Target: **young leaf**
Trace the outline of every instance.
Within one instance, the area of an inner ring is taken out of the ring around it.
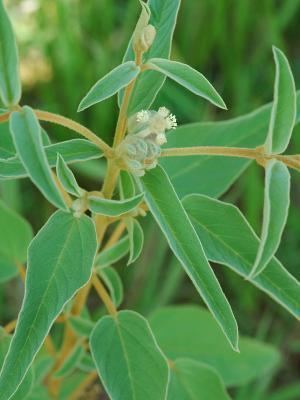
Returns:
[[[211,367],[205,364],[189,359],[182,358],[176,360],[171,365],[171,376],[168,394],[168,400],[191,400],[195,399],[200,400],[230,400],[230,398],[226,391],[224,384],[216,371]]]
[[[215,321],[209,312],[203,308],[195,305],[181,305],[161,308],[154,312],[149,319],[150,324],[158,343],[167,357],[172,359],[181,358],[188,358],[198,362],[203,362],[216,370],[224,382],[226,386],[238,386],[245,385],[271,371],[280,364],[280,355],[276,348],[253,339],[241,336],[240,341],[240,353],[233,352],[228,345],[224,336],[220,331]],[[215,400],[219,399],[216,395]]]
[[[196,194],[188,196],[183,200],[183,204],[190,218],[203,245],[206,254],[209,260],[227,266],[244,278],[248,277],[256,257],[259,245],[259,240],[252,228],[236,206],[201,195]],[[258,276],[252,279],[251,283],[255,285],[288,310],[291,314],[300,320],[300,283],[273,257],[270,261],[266,269]]]
[[[132,176],[127,171],[121,170],[123,171],[120,171],[119,183],[120,195],[121,199],[127,199],[136,195],[135,185]]]
[[[49,201],[59,208],[65,209],[67,208],[61,195],[53,179],[51,171],[47,161],[45,151],[42,144],[41,133],[41,129],[38,121],[33,111],[30,107],[25,106],[21,111],[13,112],[10,119],[10,129],[19,156],[32,181],[40,190]]]
[[[150,49],[144,56],[144,62],[151,58],[156,57],[169,58],[170,54],[172,40],[173,36],[180,4],[180,0],[149,0],[147,4],[150,8],[151,16],[149,23],[155,27],[157,33],[154,41]],[[148,109],[152,104],[165,81],[165,76],[155,71],[148,70],[139,75],[136,81],[130,100],[129,111],[129,115],[133,114],[143,109]],[[124,57],[124,61],[134,60],[134,55],[132,47],[132,40],[131,40]],[[119,104],[121,104],[123,95],[123,91],[119,91]]]
[[[266,139],[271,111],[271,104],[267,104],[248,114],[227,121],[196,123],[180,126],[168,136],[168,142],[165,147],[215,146],[234,147],[242,147],[253,148],[263,145]],[[251,161],[238,158],[209,156],[189,156],[185,157],[164,157],[160,159],[160,164],[164,167],[170,178],[178,195],[180,198],[191,193],[195,193],[204,194],[213,197],[218,197],[224,193],[249,165]],[[298,111],[296,124],[300,122],[300,93],[298,92],[297,99]]]
[[[238,331],[236,322],[230,306],[215,275],[208,262],[205,255],[200,241],[169,179],[164,170],[160,166],[147,172],[145,176],[141,179],[146,195],[145,196],[146,202],[151,212],[165,236],[174,254],[180,262],[202,298],[216,319],[228,340],[234,350],[238,350]]]
[[[163,74],[195,94],[206,99],[218,107],[223,109],[227,109],[225,104],[221,97],[210,83],[202,74],[195,70],[191,67],[185,64],[178,62],[157,58],[152,58],[147,63],[147,67],[151,69],[155,70]]]
[[[17,275],[18,273],[17,265],[26,261],[27,255],[27,249],[33,235],[31,227],[26,220],[10,209],[0,200],[0,230],[1,234],[0,247],[0,282],[3,282]]]
[[[75,139],[57,143],[44,147],[47,159],[50,167],[54,167],[56,165],[57,157],[57,153],[61,154],[61,155],[67,163],[79,162],[101,158],[103,154],[95,144],[83,139]],[[12,157],[6,160],[0,159],[0,178],[20,178],[27,177],[28,174],[19,158],[17,157]]]
[[[137,220],[133,218],[127,218],[125,222],[126,222],[127,232],[128,230],[129,244],[129,259],[127,265],[129,265],[135,262],[139,257],[142,251],[144,243],[144,235],[143,230],[141,226]]]
[[[129,240],[128,235],[120,240],[112,246],[108,248],[103,250],[97,255],[95,263],[96,268],[97,272],[101,269],[108,266],[112,265],[117,262],[125,256],[129,251]]]
[[[266,150],[268,153],[279,154],[285,151],[290,141],[293,129],[296,119],[297,106],[296,101],[296,90],[293,75],[288,61],[282,51],[275,47],[272,48],[276,66],[276,74],[274,90],[274,101],[271,116],[268,135],[266,143]]]
[[[163,400],[166,396],[169,374],[167,362],[158,346],[147,321],[140,315],[132,311],[121,311],[115,317],[107,316],[100,319],[95,328],[91,336],[90,342],[91,350],[101,380],[110,398],[114,400],[135,400],[139,399],[156,400]]]
[[[120,65],[114,69],[108,74],[101,79],[94,85],[83,99],[79,105],[78,111],[82,111],[89,107],[102,101],[114,95],[120,90],[125,87],[134,79],[139,75],[140,69],[132,60]]]
[[[21,84],[19,74],[19,64],[17,47],[12,25],[7,14],[2,0],[0,0],[0,96],[4,105],[9,106],[15,105],[19,103],[21,96]]]
[[[134,211],[143,200],[144,194],[142,193],[130,199],[124,200],[118,201],[120,200],[111,200],[102,198],[95,196],[88,196],[89,206],[90,210],[95,213],[107,216],[116,217],[120,216],[129,212]]]
[[[25,288],[26,287],[25,295],[14,335],[0,375],[0,398],[9,399],[18,388],[50,329],[53,322],[61,312],[64,306],[72,297],[90,278],[97,246],[95,227],[91,219],[86,216],[79,218],[73,217],[71,213],[66,213],[62,211],[57,211],[32,241],[28,253],[28,265]]]
[[[286,223],[290,201],[290,174],[287,167],[281,162],[274,160],[268,162],[265,171],[265,183],[264,206],[264,210],[261,240],[256,259],[250,274],[251,278],[261,273],[268,264],[278,249],[283,231]]]
[[[58,178],[65,190],[76,197],[80,197],[82,196],[84,192],[79,186],[73,173],[70,168],[69,168],[60,154],[58,154],[57,158],[56,169]]]
[[[123,285],[119,275],[116,271],[116,270],[110,267],[106,267],[99,270],[98,273],[105,285],[108,289],[111,297],[115,306],[118,308],[122,302],[123,300]]]
[[[56,378],[63,378],[69,375],[76,369],[80,362],[84,354],[84,350],[81,344],[77,344],[74,348],[70,354],[66,358],[61,366],[55,373],[53,376]]]

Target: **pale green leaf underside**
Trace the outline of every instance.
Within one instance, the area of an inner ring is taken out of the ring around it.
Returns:
[[[146,174],[141,180],[146,194],[145,196],[146,202],[151,212],[165,236],[174,254],[180,262],[202,298],[216,319],[234,350],[238,350],[238,331],[236,322],[230,306],[214,273],[207,260],[203,250],[202,245],[186,213],[171,184],[167,175],[160,166],[146,173]]]
[[[256,257],[259,245],[259,240],[255,233],[237,207],[202,195],[189,195],[183,200],[183,204],[191,220],[202,243],[207,257],[212,261],[227,266],[244,278],[248,277]],[[278,260],[273,257],[264,271],[258,276],[252,279],[250,282],[266,293],[272,298],[284,307],[297,318],[300,319],[300,283],[282,266]]]
[[[266,148],[267,152],[276,154],[284,152],[289,144],[296,118],[297,109],[296,98],[296,88],[292,72],[288,61],[282,51],[275,47],[273,47],[273,51],[276,67],[276,74],[274,90],[274,101],[271,116],[268,136],[266,143]]]
[[[172,360],[179,358],[188,358],[205,363],[216,369],[227,386],[237,386],[244,385],[270,371],[279,364],[280,358],[279,352],[273,347],[253,339],[247,338],[242,336],[240,339],[240,353],[233,352],[218,327],[215,321],[209,312],[203,308],[195,305],[167,306],[156,311],[150,316],[149,321],[158,343],[168,358]]]
[[[116,217],[120,216],[136,209],[143,199],[144,195],[143,193],[130,199],[122,200],[110,200],[95,196],[89,196],[88,201],[90,210],[95,213],[107,216]]]
[[[101,380],[108,394],[112,400],[164,400],[166,396],[169,372],[166,360],[161,352],[151,331],[148,322],[140,315],[132,311],[120,311],[115,317],[107,316],[100,319],[95,328],[91,336],[90,343],[92,353]]]
[[[41,128],[37,119],[31,107],[25,106],[21,111],[13,112],[10,118],[10,130],[13,137],[16,149],[19,156],[32,181],[49,201],[59,208],[66,209],[66,206],[62,197],[53,179],[51,170],[47,162],[45,151],[43,147],[41,133]]]
[[[168,394],[168,400],[230,400],[230,398],[226,391],[224,384],[216,371],[208,365],[186,358],[179,358],[173,364],[171,370],[171,376]]]
[[[272,106],[268,104],[246,115],[233,119],[227,121],[196,123],[180,126],[169,135],[167,144],[164,147],[215,146],[236,147],[246,147],[253,148],[263,145],[266,139]],[[166,170],[180,198],[191,193],[196,193],[205,194],[214,197],[218,197],[226,191],[230,186],[240,175],[250,163],[252,161],[237,158],[209,156],[189,156],[185,157],[175,157],[161,158],[160,163]],[[296,124],[300,122],[300,95],[298,91],[297,101],[298,109]]]
[[[103,250],[97,255],[95,263],[96,269],[98,271],[102,268],[112,265],[122,259],[129,251],[129,240],[128,235],[120,240],[112,246],[108,248]]]
[[[172,40],[180,4],[180,0],[149,0],[148,3],[151,13],[151,17],[149,23],[153,25],[156,29],[157,33],[155,40],[148,52],[144,56],[144,62],[151,58],[156,57],[169,58],[170,54]],[[136,82],[131,98],[129,108],[129,115],[130,115],[143,109],[148,109],[152,104],[165,81],[165,77],[156,71],[145,71],[144,73],[139,75]],[[130,42],[124,57],[124,61],[134,60],[134,56],[130,40]],[[119,104],[121,102],[123,91],[119,92]]]
[[[129,61],[125,63],[120,65],[114,69],[109,73],[97,82],[90,90],[81,102],[79,106],[78,111],[82,111],[87,108],[104,100],[112,96],[126,86],[135,78],[136,78],[140,71],[140,68],[133,61]]]
[[[279,246],[284,228],[287,220],[290,201],[290,174],[288,168],[282,163],[275,160],[270,160],[265,169],[265,182],[264,205],[263,222],[262,229],[261,240],[256,259],[250,274],[252,277],[262,272],[276,252]]]
[[[195,70],[191,67],[185,64],[178,62],[164,59],[154,58],[147,61],[147,66],[151,69],[157,70],[158,71],[200,97],[204,98],[213,104],[223,109],[226,109],[226,106],[222,98],[208,80],[199,72]]]
[[[144,235],[143,230],[141,226],[137,220],[133,218],[127,218],[125,222],[127,228],[129,240],[129,259],[127,265],[129,265],[135,262],[139,257],[142,251],[144,243]]]
[[[52,167],[56,166],[57,154],[61,155],[67,163],[81,162],[84,161],[101,158],[103,154],[95,144],[83,139],[74,139],[63,142],[52,144],[44,147],[49,166]],[[6,159],[0,159],[0,178],[4,179],[23,178],[28,176],[28,174],[18,157],[13,157]]]
[[[86,216],[79,218],[73,217],[71,213],[66,213],[58,210],[49,220],[32,241],[28,253],[28,268],[25,286],[26,290],[16,329],[0,376],[0,398],[9,399],[21,383],[27,371],[50,329],[53,322],[63,308],[66,303],[87,281],[90,277],[97,247],[95,228],[91,219]]]
[[[0,2],[0,96],[4,105],[9,106],[18,104],[21,97],[21,84],[19,74],[19,64],[17,47],[12,25],[9,19],[2,0]]]
[[[80,197],[83,193],[83,191],[79,186],[73,173],[64,160],[61,155],[58,155],[57,160],[56,166],[57,176],[64,189],[69,193],[75,196],[76,197]]]
[[[120,306],[123,300],[123,285],[120,277],[116,270],[110,267],[106,267],[99,270],[98,273],[107,288],[108,289],[113,302],[117,309]]]

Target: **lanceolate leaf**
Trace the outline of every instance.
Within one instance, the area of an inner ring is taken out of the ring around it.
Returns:
[[[137,220],[133,218],[127,218],[125,222],[126,222],[127,232],[128,230],[129,244],[129,259],[127,265],[129,265],[135,262],[139,257],[142,251],[144,243],[144,235],[143,230],[141,226]]]
[[[216,371],[211,367],[205,364],[186,358],[181,358],[172,363],[171,368],[171,378],[168,393],[168,400],[225,400],[229,400],[230,398],[226,391],[224,384]]]
[[[199,237],[203,245],[207,257],[212,261],[227,266],[244,278],[248,277],[255,260],[259,245],[259,240],[247,221],[237,207],[202,195],[191,195],[186,197],[183,201],[184,206],[189,215]],[[265,292],[297,318],[300,319],[300,283],[273,257],[264,271],[258,276],[252,279],[250,282]]]
[[[100,378],[108,394],[112,400],[136,400],[140,399],[155,400],[164,400],[166,396],[169,372],[166,360],[161,352],[151,331],[148,323],[143,317],[136,313],[131,311],[121,311],[115,317],[107,316],[100,319],[95,328],[91,336],[90,344],[93,357],[95,361]]]
[[[18,154],[31,179],[49,201],[59,208],[66,208],[64,201],[54,181],[50,170],[42,143],[41,132],[41,128],[37,119],[32,109],[26,106],[21,111],[13,112],[10,121],[10,128]]]
[[[21,383],[27,371],[50,329],[53,322],[65,305],[71,298],[88,280],[91,274],[92,268],[97,247],[95,228],[91,219],[86,216],[79,218],[73,217],[71,213],[66,213],[58,210],[36,236],[29,247],[28,260],[28,267],[25,286],[26,290],[16,329],[0,375],[0,398],[9,399]]]
[[[111,297],[115,306],[118,308],[122,302],[123,300],[123,285],[120,277],[116,270],[110,267],[106,267],[99,270],[98,273],[102,280],[105,284],[109,291]]]
[[[117,217],[127,213],[136,209],[143,199],[144,195],[143,193],[130,199],[122,200],[121,201],[117,200],[110,200],[95,196],[89,196],[89,207],[92,212],[99,214],[108,216]]]
[[[215,105],[226,110],[226,106],[224,102],[221,97],[210,83],[202,74],[195,70],[191,67],[185,64],[178,62],[164,59],[154,58],[148,61],[147,66],[151,69],[156,70],[161,73],[168,77],[195,94],[206,99]]]
[[[73,173],[69,167],[68,167],[63,158],[59,155],[58,154],[57,160],[56,167],[58,179],[60,180],[60,182],[66,191],[73,195],[77,197],[81,197],[82,196],[84,192],[79,186]]]
[[[144,62],[151,58],[156,57],[169,58],[170,54],[172,40],[180,4],[180,0],[149,0],[148,3],[151,13],[151,17],[149,23],[153,25],[156,29],[157,33],[155,40],[150,49],[144,56]],[[148,109],[155,99],[165,80],[165,77],[156,71],[146,71],[138,77],[130,100],[129,113],[130,115],[143,109]],[[134,60],[134,55],[132,49],[131,41],[124,57],[124,61]],[[122,92],[120,92],[119,104],[122,98]]]
[[[96,266],[97,271],[101,269],[102,268],[109,266],[115,263],[124,257],[129,251],[129,240],[128,236],[126,236],[112,246],[102,251],[97,255],[95,264]]]
[[[140,69],[132,60],[120,65],[113,70],[108,74],[98,81],[90,90],[81,102],[77,111],[81,111],[110,97],[126,86],[135,78],[136,78],[140,71]]]
[[[44,147],[48,161],[50,167],[55,167],[58,153],[64,158],[65,162],[69,163],[80,162],[100,158],[104,155],[95,144],[83,139],[75,139],[49,145]],[[17,157],[11,157],[7,159],[0,159],[0,178],[22,178],[28,176],[28,174],[19,158]]]
[[[290,175],[287,167],[281,162],[274,160],[268,162],[265,171],[265,185],[263,222],[261,240],[256,259],[250,274],[252,277],[259,274],[267,265],[279,247],[280,241],[287,219],[290,201]]]
[[[0,93],[2,101],[5,106],[17,105],[21,97],[21,86],[19,74],[19,66],[18,55],[15,37],[12,26],[7,14],[2,0],[0,0]]]
[[[265,143],[271,111],[271,105],[268,104],[250,113],[240,117],[226,121],[214,122],[196,123],[180,126],[170,134],[168,136],[168,141],[165,147],[213,146],[238,147],[245,147],[254,148]],[[161,158],[160,163],[166,170],[180,198],[188,194],[193,193],[205,194],[214,197],[218,197],[226,191],[230,186],[240,175],[250,163],[251,161],[237,158],[209,156],[193,156],[189,157],[175,157]],[[296,123],[300,122],[300,95],[298,91],[297,101],[298,107],[297,119]]]
[[[159,225],[167,240],[173,252],[180,262],[201,296],[216,319],[234,350],[238,350],[238,331],[236,322],[229,304],[207,260],[203,250],[202,245],[184,209],[173,188],[167,175],[161,167],[157,167],[147,173],[141,180],[146,194],[145,196],[146,202],[151,212]]]
[[[274,99],[268,135],[266,143],[266,150],[270,153],[281,153],[285,151],[289,143],[294,125],[296,120],[297,105],[296,102],[296,91],[295,84],[292,72],[287,59],[281,50],[273,46],[273,51],[276,67],[276,74],[274,92]]]

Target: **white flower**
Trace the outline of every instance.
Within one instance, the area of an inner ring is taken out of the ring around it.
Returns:
[[[149,121],[149,112],[145,110],[141,110],[143,111],[138,112],[136,116],[136,121],[138,122],[145,123]]]
[[[170,114],[166,119],[166,123],[167,127],[168,130],[172,129],[176,129],[177,125],[177,123],[176,116],[174,114]]]
[[[166,107],[160,107],[158,111],[158,115],[159,113],[163,118],[167,118],[169,116],[170,112]]]
[[[156,138],[156,144],[158,145],[162,145],[166,143],[167,141],[166,135],[163,133],[161,133],[157,135]]]

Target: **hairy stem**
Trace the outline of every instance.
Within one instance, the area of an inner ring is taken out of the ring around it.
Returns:
[[[175,148],[164,149],[161,153],[161,157],[191,156],[202,155],[226,156],[235,157],[239,157],[246,158],[255,159],[263,156],[261,152],[258,148],[253,149],[245,148],[233,148],[229,147],[209,146],[197,146],[193,147]]]

